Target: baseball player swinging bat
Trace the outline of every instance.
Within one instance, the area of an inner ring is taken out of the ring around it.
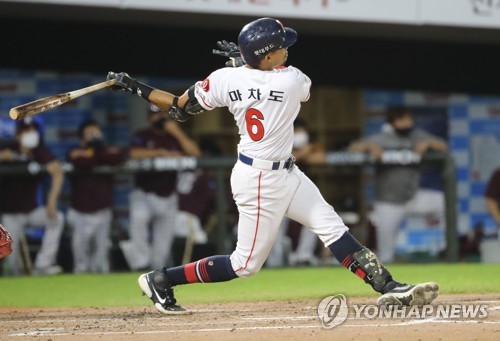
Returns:
[[[52,109],[77,98],[95,91],[114,85],[115,81],[114,79],[112,80],[108,80],[91,86],[68,92],[46,97],[12,108],[9,113],[10,118],[14,120],[20,120],[30,116],[36,115],[45,111]]]

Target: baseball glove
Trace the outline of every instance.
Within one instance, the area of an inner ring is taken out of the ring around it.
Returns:
[[[228,42],[223,40],[216,42],[220,50],[213,49],[212,53],[218,55],[229,58],[229,60],[224,64],[229,67],[237,67],[245,65],[245,63],[242,58],[240,53],[239,48],[234,42]]]
[[[0,259],[1,259],[9,255],[12,251],[12,245],[13,241],[10,235],[4,227],[4,226],[0,224]]]

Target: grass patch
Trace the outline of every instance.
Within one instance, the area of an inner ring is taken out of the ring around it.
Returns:
[[[334,294],[341,293],[349,297],[364,296],[378,296],[369,285],[364,284],[359,278],[340,266],[333,267],[265,269],[249,279],[238,279],[223,283],[186,285],[176,287],[176,298],[183,304],[209,303],[242,301],[287,300],[319,298]],[[0,278],[0,306],[5,307],[87,307],[138,306],[149,304],[149,300],[141,296],[136,281],[139,273],[116,273],[107,275],[72,275],[68,274],[49,277],[32,277]],[[395,279],[410,283],[429,281],[439,282],[442,294],[473,293],[500,293],[500,272],[496,264],[424,264],[406,265],[397,264],[388,266]]]

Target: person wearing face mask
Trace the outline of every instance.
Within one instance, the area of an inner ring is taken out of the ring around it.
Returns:
[[[73,227],[72,238],[72,247],[75,273],[108,273],[110,269],[109,258],[110,236],[112,217],[113,174],[98,174],[87,171],[97,166],[108,165],[117,165],[123,163],[126,155],[123,150],[115,146],[106,145],[100,125],[96,121],[88,120],[80,124],[78,131],[80,141],[79,145],[72,148],[68,151],[68,160],[75,168],[75,173],[71,175],[70,180],[71,189],[70,206],[68,213],[68,222]]]
[[[294,122],[294,131],[293,154],[295,156],[296,160],[301,166],[302,169],[311,165],[320,165],[325,163],[326,159],[326,151],[324,146],[317,142],[311,142],[308,129],[306,122],[302,118],[297,118]]]
[[[421,171],[419,164],[399,165],[393,165],[378,163],[382,158],[382,154],[387,151],[412,151],[420,156],[431,150],[443,152],[447,151],[447,145],[444,140],[414,126],[414,120],[410,109],[406,107],[394,107],[387,110],[386,121],[382,128],[381,132],[350,144],[347,149],[353,152],[370,152],[376,163],[375,174],[375,195],[371,219],[376,227],[376,235],[378,254],[381,261],[386,263],[394,261],[395,246],[399,227],[406,217],[411,214],[416,214],[434,215],[444,222],[444,194],[440,191],[419,188]]]
[[[148,171],[135,174],[135,187],[129,195],[129,239],[119,243],[130,270],[144,269],[150,267],[161,267],[169,261],[171,248],[176,232],[176,213],[178,209],[178,201],[176,191],[177,171],[147,172]],[[150,105],[147,116],[149,127],[139,130],[131,137],[130,154],[131,159],[139,160],[162,157],[200,156],[201,152],[196,142],[190,138],[168,114],[155,105]],[[150,224],[152,229],[151,238],[149,238],[149,232]]]
[[[23,237],[24,229],[28,226],[44,226],[44,233],[40,249],[37,253],[32,273],[38,275],[49,275],[62,272],[62,268],[56,264],[57,253],[59,249],[60,239],[64,224],[64,216],[57,208],[57,203],[64,179],[63,173],[60,163],[44,144],[38,123],[29,118],[19,122],[16,126],[16,138],[14,143],[0,151],[0,161],[12,163],[27,162],[36,162],[44,166],[51,179],[45,205],[40,206],[38,202],[38,192],[46,173],[37,174],[28,176],[24,175],[10,175],[2,180],[0,202],[2,214],[2,223],[8,227],[14,241],[13,248],[13,254],[7,258],[8,266],[6,274],[14,276],[22,274],[20,241]]]
[[[277,240],[273,246],[266,262],[266,267],[280,267],[285,265],[285,240],[287,232],[291,227],[297,225],[300,230],[296,249],[289,256],[289,260],[290,265],[317,265],[319,262],[315,254],[317,244],[319,239],[313,232],[284,216],[280,227]],[[308,127],[306,121],[298,117],[295,120],[293,125],[294,129],[293,154],[295,156],[297,165],[307,174],[309,166],[325,164],[326,158],[326,152],[325,148],[322,144],[311,141]]]

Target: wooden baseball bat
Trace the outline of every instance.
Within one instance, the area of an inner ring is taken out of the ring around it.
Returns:
[[[111,80],[105,81],[91,86],[68,92],[46,97],[12,108],[9,113],[10,118],[14,120],[20,120],[30,116],[36,115],[45,111],[52,109],[79,97],[90,93],[113,85],[117,81],[113,79]]]

